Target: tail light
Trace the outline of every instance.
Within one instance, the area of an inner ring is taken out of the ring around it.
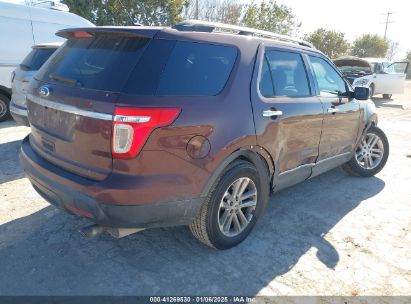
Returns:
[[[113,120],[112,141],[112,158],[127,159],[135,157],[141,149],[144,144],[151,133],[155,128],[167,126],[171,124],[176,119],[182,110],[178,108],[136,108],[116,107]]]
[[[75,32],[71,32],[71,36],[74,38],[92,38],[93,36],[93,35],[85,31],[73,31]]]

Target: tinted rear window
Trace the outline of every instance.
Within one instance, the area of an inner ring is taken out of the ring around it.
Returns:
[[[140,58],[149,39],[134,37],[127,37],[115,35],[97,35],[92,38],[86,38],[72,39],[68,40],[65,46],[59,50],[46,67],[40,70],[37,78],[51,82],[58,83],[64,85],[74,85],[85,88],[118,92],[123,88],[131,71]]]
[[[144,55],[134,70],[124,91],[129,94],[146,95],[152,95],[209,96],[216,95],[224,88],[233,67],[236,58],[237,52],[235,48],[226,46],[201,43],[187,42],[180,42],[164,40],[153,40],[148,47]]]
[[[40,68],[44,63],[56,50],[56,48],[34,48],[25,58],[21,64],[21,66],[24,70],[28,70],[32,71],[39,70]]]

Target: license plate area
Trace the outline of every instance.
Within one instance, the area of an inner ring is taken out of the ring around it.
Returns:
[[[30,113],[30,123],[45,133],[64,141],[72,141],[74,136],[74,132],[79,118],[74,114],[68,113],[45,106],[40,105],[30,102],[28,105],[28,109]]]

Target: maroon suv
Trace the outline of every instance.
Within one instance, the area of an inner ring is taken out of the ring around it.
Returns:
[[[195,236],[207,245],[221,249],[232,247],[245,239],[266,207],[270,193],[308,179],[341,165],[350,173],[359,176],[373,176],[385,166],[389,151],[388,140],[378,127],[374,104],[368,98],[368,88],[358,88],[354,91],[327,57],[303,41],[262,31],[219,24],[191,21],[170,28],[144,27],[101,27],[62,30],[57,35],[69,39],[39,71],[31,82],[27,102],[31,133],[22,143],[21,164],[34,187],[47,201],[72,213],[89,218],[102,227],[127,228],[146,228],[179,225],[188,225]]]

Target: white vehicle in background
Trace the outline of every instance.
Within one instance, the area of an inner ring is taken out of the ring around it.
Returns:
[[[46,43],[34,45],[31,51],[13,72],[11,77],[12,87],[12,94],[11,101],[9,106],[11,115],[18,125],[22,125],[29,126],[27,115],[26,96],[29,83],[32,78],[35,74],[54,52],[61,46],[63,42],[57,42],[53,43]]]
[[[11,74],[31,50],[32,46],[37,44],[61,41],[65,40],[55,35],[56,32],[62,29],[74,27],[83,27],[94,26],[89,21],[79,16],[68,12],[68,6],[52,1],[43,1],[31,6],[2,2],[0,0],[0,121],[7,120],[10,116],[9,107],[11,95]]]
[[[404,91],[405,80],[409,63],[407,62],[396,62],[392,63],[385,59],[375,58],[361,58],[349,56],[345,56],[334,60],[335,65],[337,66],[345,77],[351,84],[354,87],[366,87],[370,89],[370,97],[378,94],[382,94],[384,99],[391,99],[392,94],[402,94]]]

